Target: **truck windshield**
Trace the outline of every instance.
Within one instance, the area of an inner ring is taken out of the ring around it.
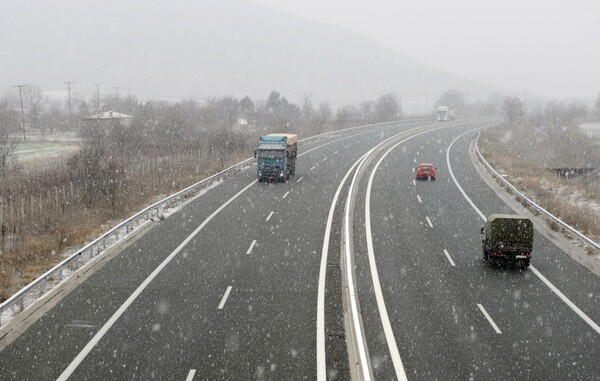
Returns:
[[[258,150],[257,152],[257,156],[258,158],[267,159],[281,159],[285,158],[285,151],[283,150]]]

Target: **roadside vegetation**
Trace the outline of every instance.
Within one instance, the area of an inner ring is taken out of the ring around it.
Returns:
[[[596,241],[600,239],[600,144],[600,138],[587,136],[579,126],[585,121],[600,121],[600,95],[596,107],[591,109],[576,103],[566,104],[554,101],[538,107],[527,114],[519,98],[513,97],[505,98],[502,108],[503,115],[506,123],[502,126],[484,131],[479,140],[480,149],[487,161],[501,173],[505,174],[510,182],[541,206],[561,219]],[[553,224],[552,228],[557,230],[559,225]]]
[[[377,99],[335,109],[327,103],[313,104],[310,96],[305,96],[300,105],[293,104],[275,90],[264,100],[254,101],[248,97],[240,99],[233,97],[212,98],[202,102],[190,100],[173,103],[158,101],[142,102],[133,97],[108,97],[101,100],[74,100],[71,115],[68,108],[48,101],[37,86],[29,85],[25,90],[33,92],[24,99],[27,111],[24,131],[18,97],[9,94],[0,100],[0,301],[5,300],[16,291],[62,260],[65,249],[79,246],[109,229],[111,224],[129,216],[150,204],[251,156],[261,134],[273,132],[294,132],[304,137],[351,126],[396,120],[402,115],[399,101],[391,93]],[[73,132],[79,136],[81,149],[63,158],[49,160],[42,166],[22,166],[15,158],[15,152],[29,135],[28,145],[33,133],[41,137]],[[134,116],[130,124],[113,121],[83,120],[96,112],[109,110]]]

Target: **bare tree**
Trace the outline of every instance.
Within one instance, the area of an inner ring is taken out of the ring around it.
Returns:
[[[18,140],[10,136],[11,130],[18,130],[19,127],[18,116],[15,111],[10,109],[6,103],[2,102],[0,105],[0,177],[4,177],[7,173],[9,161],[11,158],[18,145]]]
[[[25,104],[28,110],[30,126],[34,129],[40,129],[43,128],[40,122],[41,121],[41,117],[46,99],[41,88],[39,86],[32,84],[28,84],[25,90],[25,96],[24,98]],[[45,131],[42,129],[43,134]]]
[[[396,96],[392,94],[387,94],[378,98],[375,103],[374,112],[375,122],[384,122],[396,120],[400,117],[401,110],[400,105]]]
[[[505,97],[502,107],[502,112],[506,120],[509,125],[513,125],[521,119],[525,114],[524,108],[523,104],[519,98],[515,96],[511,97]]]

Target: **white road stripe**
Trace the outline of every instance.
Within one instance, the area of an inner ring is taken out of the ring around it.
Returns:
[[[421,203],[422,203],[422,200],[418,194],[417,196],[418,202]]]
[[[413,185],[416,186],[416,181],[417,180],[413,179]]]
[[[339,152],[340,151],[335,151],[334,154],[338,154]]]
[[[450,256],[447,250],[445,249],[444,248],[444,253],[452,266],[455,267],[455,263],[454,262]]]
[[[301,181],[303,181],[301,180],[305,177],[302,177],[298,179],[297,182],[299,183]]]
[[[346,145],[344,148],[346,149],[350,147],[352,145]]]
[[[257,240],[253,240],[246,253],[247,254],[251,254],[252,251],[254,247],[257,242]]]
[[[195,375],[196,371],[196,369],[191,369],[188,374],[187,379],[186,377],[186,381],[192,381]]]
[[[267,216],[266,221],[269,221],[273,215],[274,213],[274,211],[271,211],[269,215]]]
[[[425,146],[421,146],[420,149],[423,149],[424,147]]]
[[[417,161],[416,157],[414,160],[415,164]]]
[[[228,298],[232,288],[232,286],[228,286],[226,290],[218,307],[218,309],[223,309],[224,306]]]
[[[427,218],[426,216],[426,219],[430,227],[433,228],[433,226],[431,221],[428,216]]]
[[[314,166],[310,168],[310,171],[314,170],[315,167],[316,169],[316,166]]]
[[[416,155],[419,155],[420,151],[417,151]]]
[[[412,168],[412,172],[414,173],[415,172],[415,168]]]
[[[531,271],[565,303],[597,333],[600,334],[600,326],[596,323],[569,299],[540,272],[532,265],[530,265]],[[455,138],[449,146],[446,153],[447,165],[452,178],[455,184],[463,196],[482,219],[483,221],[487,221],[487,217],[483,214],[466,194],[462,187],[461,187],[453,173],[450,163],[449,154],[450,150],[455,142],[464,135],[475,130],[471,130],[464,133]]]
[[[283,199],[284,199],[288,196],[290,192],[288,192],[290,191],[286,192],[282,198]]]
[[[329,242],[336,204],[344,184],[351,173],[358,164],[364,158],[364,154],[348,171],[340,183],[332,201],[329,211],[325,232],[322,249],[318,287],[317,314],[317,381],[327,381],[326,357],[325,336],[325,292],[326,276]]]
[[[497,334],[501,334],[502,333],[491,317],[487,312],[484,307],[480,304],[477,304],[477,305],[486,318]]]
[[[156,268],[128,298],[110,318],[67,367],[58,378],[57,381],[66,381],[85,358],[129,307],[152,281],[203,228],[219,213],[248,189],[258,182],[255,180],[237,193],[231,198],[223,204],[208,217]]]
[[[322,159],[323,162],[329,159],[327,158],[329,157],[324,157],[326,158]]]
[[[375,174],[380,165],[387,155],[395,148],[401,144],[417,136],[430,131],[423,131],[399,142],[390,148],[378,161],[373,170],[369,179],[366,193],[365,208],[365,224],[368,254],[371,272],[377,304],[386,340],[396,375],[397,379],[403,381],[407,380],[407,378],[392,329],[380,284],[374,250],[372,237],[370,204],[372,185]]]
[[[81,363],[115,323],[144,290],[153,280],[177,255],[211,220],[231,203],[252,186],[258,182],[255,180],[241,190],[216,210],[206,219],[151,273],[108,320],[104,325],[92,338],[61,374],[56,381],[66,381]],[[361,135],[367,134],[372,132],[364,132],[331,141],[311,149],[298,155],[299,157],[321,148],[337,142]],[[302,177],[296,182],[299,182],[304,178]]]

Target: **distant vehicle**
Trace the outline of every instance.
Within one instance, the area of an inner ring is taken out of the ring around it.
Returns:
[[[430,163],[421,163],[417,166],[416,171],[416,179],[419,180],[430,180],[435,181],[436,177],[437,169]]]
[[[455,111],[454,109],[450,109],[446,106],[440,106],[438,109],[437,116],[437,120],[440,121],[449,121],[454,120],[455,116]]]
[[[254,154],[257,159],[257,175],[259,183],[266,180],[273,181],[284,181],[288,180],[290,176],[295,174],[295,167],[297,155],[297,143],[298,139],[297,134],[279,133],[260,136],[258,147]]]
[[[481,227],[481,232],[486,237],[482,240],[483,252],[483,257],[485,261],[510,263],[519,264],[524,270],[530,265],[530,261],[533,244],[534,231],[532,221],[525,217],[518,215],[496,214],[491,214],[487,219],[486,227]]]

